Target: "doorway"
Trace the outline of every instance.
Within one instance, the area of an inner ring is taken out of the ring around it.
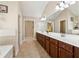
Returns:
[[[65,33],[66,29],[65,31],[66,28],[65,23],[66,25],[65,20],[62,21],[60,21],[60,33]]]
[[[34,35],[34,21],[25,21],[25,37],[33,37]]]

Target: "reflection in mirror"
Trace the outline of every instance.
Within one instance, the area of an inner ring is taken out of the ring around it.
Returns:
[[[65,28],[66,30],[65,24],[65,20],[61,21],[60,22],[60,33],[65,33]]]
[[[58,33],[67,33],[67,34],[79,34],[79,2],[78,1],[74,4],[68,7],[68,8],[66,8],[60,12],[59,14],[55,13],[53,16],[57,16],[55,18],[50,17],[53,23],[54,22],[54,32],[58,32]],[[65,20],[65,24],[64,25],[62,25],[62,27],[61,27],[61,21]],[[65,31],[62,28],[64,28],[65,29]],[[61,30],[65,32],[61,32]],[[52,19],[53,19],[53,20]],[[65,25],[65,26],[64,25]],[[64,27],[63,27],[64,26]]]
[[[52,23],[47,23],[47,32],[52,32]]]
[[[49,32],[53,32],[54,31],[53,28],[53,23],[51,22],[47,22],[47,27],[46,31]]]

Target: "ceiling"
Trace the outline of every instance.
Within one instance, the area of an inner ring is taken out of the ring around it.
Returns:
[[[23,14],[23,16],[36,17],[41,17],[42,14],[48,2],[49,1],[22,1],[24,2],[20,2],[21,9]]]
[[[23,14],[23,16],[36,17],[41,17],[43,12],[44,12],[44,10],[46,7],[48,3],[48,1],[22,1],[24,2],[20,2],[21,9]],[[68,8],[72,13],[78,16],[79,16],[79,2],[77,2],[77,3],[73,5]],[[60,11],[55,11],[57,12],[53,12],[50,16],[49,14],[50,17],[47,19],[54,19],[62,12]]]
[[[74,4],[67,8],[69,9],[70,10],[67,10],[76,16],[79,16],[79,2],[77,0],[76,4]],[[55,12],[48,17],[49,20],[51,21],[55,20],[55,18],[59,16],[62,11],[57,11]]]

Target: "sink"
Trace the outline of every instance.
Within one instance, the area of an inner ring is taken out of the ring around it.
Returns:
[[[66,37],[64,36],[66,35],[61,33],[61,37]]]

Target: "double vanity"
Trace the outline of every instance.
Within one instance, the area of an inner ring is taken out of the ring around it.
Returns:
[[[37,31],[36,34],[36,36],[37,40],[40,44],[52,58],[79,58],[79,35],[68,34],[64,34],[51,32],[48,33],[46,32]]]

